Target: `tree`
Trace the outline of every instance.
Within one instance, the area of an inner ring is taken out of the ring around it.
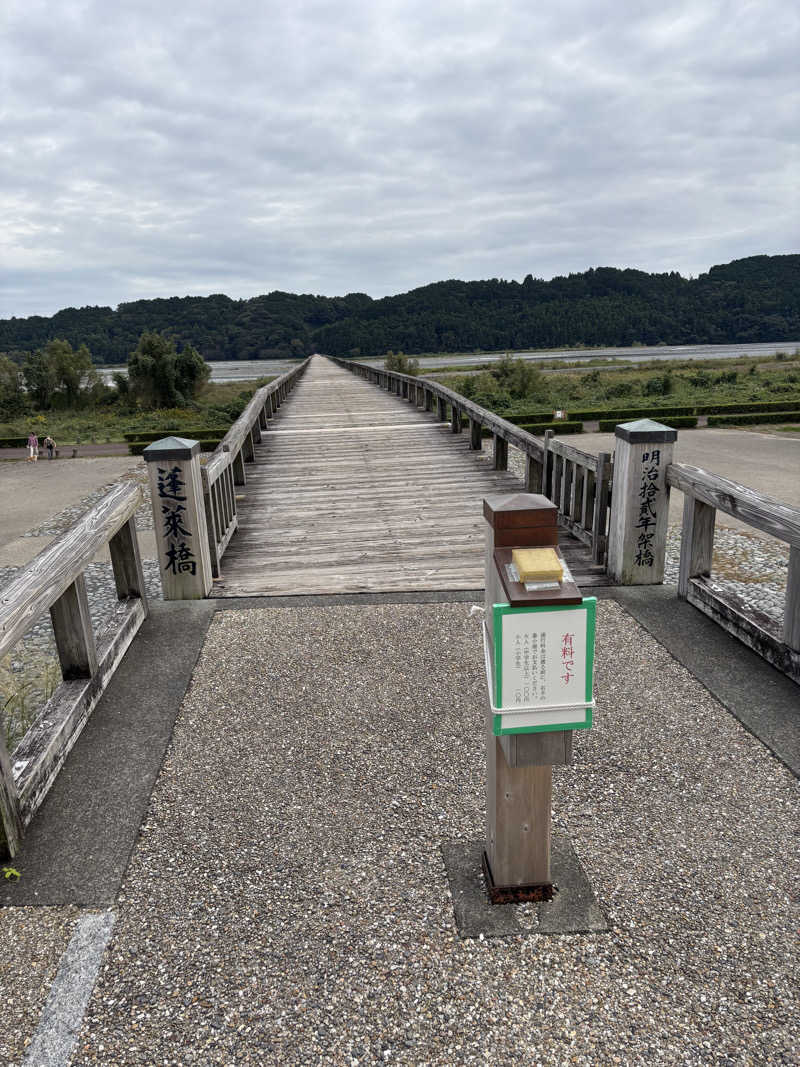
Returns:
[[[6,416],[15,414],[25,410],[25,394],[22,376],[19,366],[6,355],[2,354],[0,358],[0,412]]]
[[[141,335],[137,349],[130,354],[128,361],[129,394],[144,408],[159,408],[183,406],[191,402],[210,375],[210,368],[192,346],[188,345],[178,354],[173,340],[157,332],[146,332]]]
[[[47,357],[43,350],[38,349],[26,358],[22,367],[22,372],[27,392],[34,407],[41,410],[50,410],[56,388],[56,372],[53,360]]]
[[[384,362],[384,367],[388,370],[413,376],[419,375],[419,361],[416,359],[409,359],[402,351],[395,353],[389,350],[386,355]]]
[[[61,339],[51,339],[43,347],[28,355],[23,363],[22,370],[26,388],[35,407],[45,411],[57,405],[70,409],[79,408],[85,401],[97,395],[100,378],[93,366],[89,350],[84,343],[75,352],[68,341]]]
[[[56,383],[56,388],[66,408],[75,408],[80,406],[85,397],[93,391],[99,380],[99,376],[93,366],[90,351],[84,343],[74,352],[68,341],[56,339],[48,342],[44,349],[44,356],[51,363]]]

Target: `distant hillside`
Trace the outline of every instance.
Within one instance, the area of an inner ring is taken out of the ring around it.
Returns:
[[[233,300],[223,295],[145,300],[122,304],[115,310],[108,307],[68,308],[48,317],[0,320],[0,352],[32,350],[56,337],[88,345],[96,362],[123,363],[145,329],[170,333],[180,344],[191,343],[209,360],[281,358],[304,355],[316,350],[335,355],[380,356],[390,349],[409,353],[558,347],[573,345],[687,344],[779,341],[800,336],[800,255],[757,256],[714,267],[690,281],[676,273],[652,274],[629,269],[599,268],[546,281],[528,276],[521,282],[494,279],[480,282],[444,281],[376,301],[361,293],[334,298],[276,292],[246,300]]]

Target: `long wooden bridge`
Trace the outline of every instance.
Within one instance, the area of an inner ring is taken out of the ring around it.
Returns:
[[[469,447],[473,437],[464,433],[454,442],[451,422],[375,386],[317,356],[253,447],[252,462],[246,466],[246,483],[237,489],[238,531],[226,550],[214,596],[237,596],[470,589],[484,587],[484,525],[481,500],[489,494],[519,491],[525,487],[519,473],[496,468],[492,454]],[[576,579],[584,586],[609,583],[603,567],[593,561],[590,549],[565,529],[561,547]]]
[[[166,523],[171,537],[157,536],[164,599],[277,597],[361,593],[479,592],[485,583],[483,498],[522,491],[544,494],[556,506],[561,527],[560,545],[574,580],[583,588],[641,582],[638,564],[647,562],[652,583],[662,581],[667,518],[665,500],[670,485],[685,495],[678,596],[693,604],[795,681],[800,681],[800,514],[796,509],[698,468],[670,461],[674,431],[654,423],[627,424],[616,457],[589,454],[546,433],[542,441],[437,382],[316,355],[258,391],[215,452],[201,467],[198,443],[170,439],[148,460],[155,521]],[[116,487],[65,535],[38,556],[0,594],[0,656],[7,654],[43,613],[49,611],[64,680],[12,755],[0,740],[0,817],[9,851],[14,855],[30,822],[148,612],[134,516],[142,500],[141,487],[128,483]],[[717,509],[790,544],[783,626],[710,584]],[[103,634],[94,634],[84,579],[85,568],[106,544],[110,552],[119,604]],[[509,471],[509,447],[516,449],[518,465]],[[190,572],[195,587],[180,586]]]

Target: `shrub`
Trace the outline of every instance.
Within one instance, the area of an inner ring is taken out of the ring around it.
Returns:
[[[384,362],[384,368],[389,371],[415,376],[419,374],[419,361],[414,358],[411,359],[402,352],[395,353],[390,350],[386,355]]]

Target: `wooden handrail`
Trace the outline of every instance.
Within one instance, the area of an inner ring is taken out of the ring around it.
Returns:
[[[253,444],[261,441],[261,430],[267,428],[269,418],[306,370],[310,362],[310,356],[303,362],[256,391],[242,413],[232,425],[201,471],[204,508],[212,574],[216,578],[220,576],[220,561],[232,537],[238,528],[235,490],[234,486],[245,484],[245,463],[254,459]]]
[[[98,552],[133,514],[144,497],[141,487],[133,483],[118,484],[58,539],[39,553],[0,593],[0,657],[4,656],[17,641],[45,610],[49,609],[84,570]]]
[[[681,463],[672,463],[667,467],[666,476],[669,485],[702,502],[795,547],[800,547],[800,510],[750,488],[697,467]]]
[[[678,595],[700,609],[794,680],[800,683],[800,510],[736,482],[687,464],[671,463],[666,470],[667,484],[684,493],[684,502],[678,582]],[[790,546],[782,632],[780,638],[772,625],[733,593],[722,594],[710,585],[717,509],[785,543]]]
[[[0,656],[5,655],[48,608],[50,613],[63,680],[15,750],[13,767],[4,738],[0,735],[0,837],[11,857],[17,853],[26,827],[49,790],[59,770],[147,613],[147,602],[135,525],[135,512],[143,497],[141,486],[131,483],[117,485],[57,540],[37,555],[0,593]],[[118,600],[116,611],[99,636],[95,634],[89,608],[84,573],[99,549],[108,543]]]
[[[488,430],[494,438],[494,464],[497,469],[506,469],[508,444],[526,455],[526,491],[546,494],[558,506],[560,519],[576,537],[591,545],[595,562],[603,563],[607,544],[607,523],[611,488],[612,462],[609,453],[593,455],[564,442],[553,440],[549,430],[542,440],[447,387],[422,376],[414,376],[336,357],[329,357],[338,365],[371,381],[397,392],[418,404],[422,392],[426,410],[431,410],[435,397],[440,419],[444,421],[448,404],[450,408],[453,432],[460,432],[462,419],[469,419],[472,428],[470,448],[480,450],[482,429]]]

